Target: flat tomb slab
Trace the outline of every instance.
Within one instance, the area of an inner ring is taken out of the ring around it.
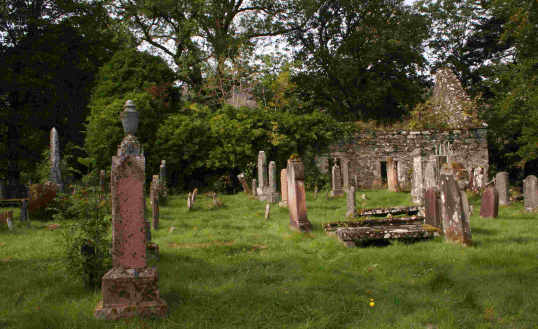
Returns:
[[[407,239],[418,238],[427,239],[436,237],[440,235],[437,228],[432,227],[428,225],[401,225],[397,226],[386,226],[364,227],[343,227],[337,228],[332,232],[327,232],[332,235],[336,235],[346,246],[352,246],[356,240],[372,240],[395,239]]]
[[[368,219],[353,221],[339,222],[334,222],[324,223],[323,226],[326,231],[332,231],[340,227],[363,227],[386,226],[415,225],[420,225],[424,224],[425,217],[419,216],[412,216],[410,217],[401,217],[379,218]]]
[[[364,216],[372,215],[381,216],[390,214],[392,215],[401,214],[416,215],[419,211],[424,210],[424,206],[399,206],[395,207],[379,208],[363,209],[357,212],[359,217]]]

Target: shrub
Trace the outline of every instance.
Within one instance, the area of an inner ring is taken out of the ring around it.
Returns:
[[[64,248],[65,252],[61,264],[73,277],[82,277],[87,287],[94,289],[100,287],[102,277],[112,266],[112,260],[109,250],[111,243],[109,236],[109,230],[111,226],[111,205],[110,194],[100,197],[98,190],[94,187],[80,188],[73,194],[60,193],[56,200],[58,213],[53,216],[55,220],[60,221],[65,229],[61,231],[60,243]],[[85,184],[90,177],[86,176],[83,183]]]
[[[44,184],[34,184],[30,185],[29,190],[29,212],[36,218],[46,218],[54,211],[48,207],[52,206],[59,190],[59,186],[48,181]]]

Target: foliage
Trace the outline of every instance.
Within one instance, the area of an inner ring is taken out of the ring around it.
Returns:
[[[159,167],[160,159],[153,152],[156,129],[176,109],[179,98],[177,90],[169,86],[174,80],[174,74],[163,60],[157,57],[131,49],[127,49],[116,53],[110,62],[101,68],[90,104],[91,113],[87,120],[85,147],[90,157],[96,159],[96,168],[110,168],[110,158],[117,153],[117,147],[125,136],[119,114],[124,110],[123,106],[127,100],[132,100],[136,106],[136,110],[141,114],[138,129],[135,135],[140,141],[147,153],[147,168]],[[152,170],[147,170],[148,176]]]
[[[393,121],[405,114],[420,100],[425,83],[419,73],[427,65],[423,53],[423,42],[427,37],[427,20],[415,13],[401,1],[373,0],[369,1],[349,0],[333,0],[316,3],[315,13],[304,27],[289,35],[288,41],[299,49],[296,53],[295,59],[303,63],[303,68],[292,80],[296,85],[301,86],[300,94],[303,100],[312,101],[339,120],[357,120],[376,119],[386,121]]]
[[[47,218],[46,214],[50,214],[54,200],[58,193],[58,186],[49,182],[48,184],[33,184],[29,186],[29,204],[28,209],[31,214],[36,218]]]
[[[76,277],[84,277],[85,282],[89,287],[97,288],[101,287],[101,278],[112,266],[111,256],[109,250],[111,243],[109,236],[109,230],[111,226],[111,202],[109,194],[101,198],[94,186],[78,189],[75,194],[60,193],[56,199],[58,205],[55,209],[60,211],[53,216],[55,220],[60,221],[65,228],[61,233],[60,242],[64,251],[62,262],[65,269],[72,275]],[[89,257],[80,252],[83,246],[93,248],[95,255]],[[86,176],[83,183],[87,184],[90,177]]]
[[[302,115],[294,115],[289,113],[266,110],[253,110],[246,108],[236,108],[225,106],[213,113],[208,108],[193,104],[189,104],[185,112],[170,116],[157,132],[157,145],[156,152],[167,159],[167,165],[173,171],[180,172],[186,176],[198,176],[202,173],[216,172],[233,177],[240,172],[245,173],[248,183],[252,178],[252,174],[259,150],[264,150],[269,159],[274,160],[277,164],[277,170],[285,165],[290,154],[295,153],[302,154],[323,152],[333,141],[335,135],[344,135],[345,127],[327,115],[318,112]],[[229,170],[239,171],[233,173]],[[177,150],[182,150],[178,155]]]

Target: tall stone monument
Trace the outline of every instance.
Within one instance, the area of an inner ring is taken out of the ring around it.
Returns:
[[[350,185],[347,191],[347,208],[346,217],[350,218],[354,218],[356,203],[355,187]]]
[[[510,203],[509,184],[509,174],[506,172],[500,172],[496,174],[495,179],[495,187],[498,193],[499,197],[499,204],[502,205],[509,205]]]
[[[144,204],[145,159],[141,152],[140,143],[134,135],[138,125],[138,119],[139,113],[134,110],[135,104],[130,100],[125,103],[125,111],[120,114],[126,135],[118,149],[118,155],[112,158],[111,177],[113,236],[112,254],[113,268],[103,276],[102,283],[103,300],[98,305],[93,315],[99,319],[108,320],[138,316],[154,316],[165,317],[168,307],[166,301],[160,298],[157,267],[148,267],[146,255],[147,231]]]
[[[266,156],[264,151],[259,151],[257,166],[258,170],[258,179],[257,181],[258,185],[257,190],[258,200],[263,201],[267,201],[269,190],[268,176],[267,169],[267,163]]]
[[[305,168],[299,157],[293,157],[288,160],[287,164],[288,196],[288,200],[290,220],[290,226],[291,228],[305,233],[310,231],[311,225],[307,215],[306,197],[305,188]]]
[[[413,168],[411,192],[412,199],[413,203],[417,204],[421,204],[423,201],[423,191],[424,187],[423,176],[423,161],[422,157],[421,150],[418,149],[413,152]]]
[[[63,194],[63,185],[61,177],[60,162],[61,161],[60,156],[60,146],[58,134],[57,130],[53,127],[50,134],[50,161],[51,171],[50,178],[51,182],[59,186],[59,191]]]
[[[288,184],[287,169],[282,169],[281,172],[281,196],[282,200],[279,202],[279,206],[284,208],[288,208]]]
[[[351,184],[350,182],[349,167],[349,161],[346,159],[341,159],[341,163],[342,167],[341,166],[342,176],[343,186],[343,190],[347,192],[348,189]]]
[[[271,202],[269,203],[274,203],[278,202],[279,196],[276,186],[277,186],[276,181],[276,164],[274,161],[270,161],[269,166],[268,172],[269,174],[269,186],[267,190],[267,197],[266,201]]]

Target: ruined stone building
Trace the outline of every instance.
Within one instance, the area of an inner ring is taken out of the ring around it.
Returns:
[[[387,174],[387,161],[391,156],[396,163],[399,186],[410,188],[413,165],[413,159],[417,156],[421,156],[424,163],[435,161],[436,170],[444,163],[459,162],[469,170],[481,166],[484,170],[482,185],[488,178],[488,161],[487,128],[485,124],[479,123],[466,110],[470,106],[471,102],[458,79],[450,69],[444,68],[437,71],[435,86],[430,100],[435,112],[444,114],[447,119],[447,126],[453,128],[442,131],[362,131],[356,134],[351,142],[341,143],[333,145],[330,154],[320,155],[317,159],[318,168],[323,172],[329,173],[333,158],[345,159],[349,160],[349,173],[351,178],[357,177],[358,185],[367,188],[379,186],[386,182]]]

